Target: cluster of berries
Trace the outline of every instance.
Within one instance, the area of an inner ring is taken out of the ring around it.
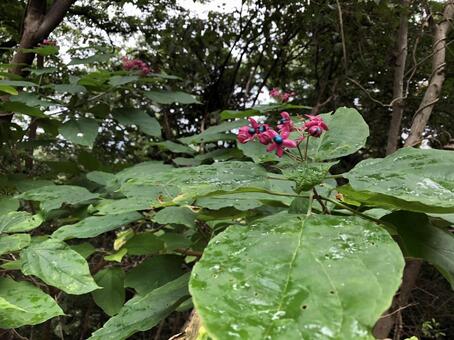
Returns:
[[[140,71],[141,76],[146,76],[147,74],[151,72],[151,68],[143,61],[139,59],[130,59],[127,57],[123,57],[122,60],[122,65],[124,70],[127,71],[135,70]]]
[[[45,39],[41,42],[41,45],[46,46],[56,46],[57,44],[57,42],[55,40]]]
[[[280,102],[284,103],[288,102],[289,98],[294,96],[296,94],[293,92],[282,92],[277,88],[273,88],[273,89],[269,91],[269,95],[273,98]]]
[[[323,132],[328,130],[328,127],[320,116],[306,115],[309,120],[304,123],[302,127],[296,127],[288,112],[280,112],[281,118],[278,123],[277,127],[277,131],[269,126],[268,124],[261,124],[252,118],[248,118],[250,125],[241,127],[238,134],[238,141],[243,144],[253,140],[258,139],[261,144],[267,145],[266,151],[270,152],[275,151],[278,157],[282,157],[285,148],[296,148],[305,138],[304,132],[313,137],[319,137]],[[300,136],[295,140],[289,139],[290,134],[292,131],[296,131],[300,133]]]

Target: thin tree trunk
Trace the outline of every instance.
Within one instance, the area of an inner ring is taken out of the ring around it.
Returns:
[[[432,74],[430,78],[429,85],[426,91],[418,109],[414,115],[409,136],[405,142],[405,146],[414,146],[421,143],[423,133],[432,112],[434,106],[440,97],[443,83],[445,79],[446,64],[445,60],[446,50],[446,39],[451,27],[454,16],[454,0],[449,0],[444,8],[442,20],[434,26],[434,37],[432,67]]]
[[[393,91],[392,113],[387,142],[386,153],[388,155],[396,151],[401,129],[401,123],[404,107],[403,103],[404,91],[404,77],[407,53],[408,21],[408,17],[409,7],[411,0],[401,0],[401,6],[400,23],[397,37],[396,52],[395,50],[396,57],[394,70]]]

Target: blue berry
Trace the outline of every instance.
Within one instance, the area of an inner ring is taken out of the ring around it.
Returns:
[[[262,133],[266,131],[266,127],[262,125],[263,126],[260,126],[258,130],[259,130],[260,133]]]
[[[250,135],[251,133],[251,135],[255,134],[256,131],[255,130],[253,127],[250,127],[248,131]]]
[[[273,140],[276,144],[281,144],[283,142],[283,138],[279,135],[278,135],[274,137]]]

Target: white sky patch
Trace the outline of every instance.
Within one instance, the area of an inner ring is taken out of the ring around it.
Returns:
[[[188,10],[195,16],[203,19],[207,19],[209,11],[214,11],[224,13],[228,13],[232,12],[241,8],[242,0],[213,0],[206,3],[201,3],[197,1],[191,0],[177,0],[177,4],[184,8]]]

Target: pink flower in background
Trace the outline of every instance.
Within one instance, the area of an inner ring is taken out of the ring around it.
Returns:
[[[44,39],[41,44],[41,45],[50,46],[56,46],[57,44],[55,40],[45,39]]]
[[[288,139],[288,137],[290,133],[289,131],[282,131],[280,134],[273,130],[269,130],[268,129],[267,134],[271,140],[272,144],[269,145],[266,150],[269,152],[271,152],[275,150],[278,157],[282,157],[282,156],[284,152],[284,148],[293,148],[297,147],[297,143],[295,141]]]
[[[325,122],[324,122],[322,117],[318,116],[310,115],[306,115],[307,118],[309,118],[309,121],[304,124],[304,130],[310,135],[314,137],[319,137],[323,132],[324,131],[328,131],[328,127]]]
[[[144,76],[151,72],[151,68],[143,61],[139,59],[130,59],[127,57],[123,57],[122,59],[123,69],[127,71],[135,70],[140,71],[140,74]]]
[[[278,121],[278,125],[277,126],[280,132],[286,131],[290,132],[294,130],[295,130],[294,124],[289,114],[289,113],[284,111],[280,113],[281,117],[282,118]]]
[[[285,103],[290,99],[290,97],[294,96],[296,94],[293,92],[281,92],[278,88],[274,88],[268,92],[270,96],[278,101]]]

